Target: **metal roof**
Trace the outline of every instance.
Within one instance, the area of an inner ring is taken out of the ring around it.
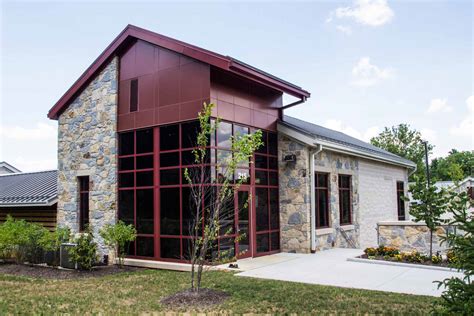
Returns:
[[[23,206],[48,206],[57,202],[57,170],[35,172],[0,175],[0,207]]]
[[[21,171],[8,163],[4,161],[1,161],[0,164],[0,168],[2,167],[6,169],[11,173],[17,173],[21,172]]]
[[[283,120],[279,123],[290,128],[315,138],[321,140],[337,145],[341,145],[346,147],[368,155],[374,156],[382,160],[393,162],[412,167],[416,167],[415,163],[411,161],[394,154],[368,143],[362,141],[341,132],[330,129],[289,116],[284,115]]]

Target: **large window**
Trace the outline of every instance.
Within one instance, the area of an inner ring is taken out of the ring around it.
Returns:
[[[339,175],[338,179],[339,189],[339,196],[340,218],[340,224],[345,225],[352,224],[352,203],[351,194],[352,196],[351,187],[351,175]]]
[[[402,181],[397,181],[397,204],[398,216],[398,220],[405,220],[405,202],[403,198],[404,196],[404,182]]]
[[[184,175],[185,169],[200,178],[193,178],[193,184],[201,180],[211,188],[219,186],[226,174],[227,160],[232,157],[231,144],[231,137],[237,137],[253,132],[249,127],[222,121],[214,134],[210,137],[206,159],[203,166],[197,164],[193,152],[200,127],[197,120],[147,129],[121,133],[119,137],[119,218],[129,224],[134,224],[138,232],[138,238],[129,248],[128,255],[140,257],[153,257],[166,260],[186,260],[189,256],[189,247],[192,240],[190,229],[193,219],[194,202],[191,196],[191,186]],[[229,175],[231,184],[240,179],[243,184],[234,201],[230,201],[228,206],[231,213],[235,213],[235,219],[225,220],[221,226],[231,234],[221,234],[208,255],[217,256],[224,252],[233,255],[256,244],[256,252],[261,253],[279,250],[278,168],[277,155],[277,138],[275,133],[263,132],[265,146],[254,155],[255,164],[253,169],[251,161],[240,162],[234,175]],[[254,195],[255,214],[257,223],[253,224],[252,212],[238,215],[239,205],[245,198]],[[240,231],[247,229],[246,239],[237,243],[233,240]],[[209,204],[209,193],[202,198],[204,205]],[[204,174],[200,174],[200,170],[204,170]]]
[[[154,246],[154,177],[154,133],[153,129],[146,129],[122,133],[119,135],[119,170],[118,174],[119,182],[119,219],[128,224],[133,224],[137,230],[137,240],[128,247],[128,255],[143,257],[155,257]]]
[[[89,224],[89,176],[82,176],[78,177],[79,189],[79,231],[82,232],[86,229]]]
[[[323,173],[315,172],[315,201],[316,199],[315,210],[316,228],[322,228],[329,227],[329,196],[328,173]]]

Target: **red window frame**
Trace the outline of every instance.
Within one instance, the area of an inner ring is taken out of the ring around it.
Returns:
[[[352,176],[350,175],[340,175],[338,176],[339,198],[339,203],[340,221],[340,225],[348,225],[352,224]],[[345,210],[344,207],[344,200],[343,200],[345,195],[344,192],[348,192],[349,199],[348,203],[349,207],[349,210]],[[348,212],[348,216],[349,220],[347,221],[343,221],[344,216],[344,212]],[[347,179],[348,186],[346,187],[342,187],[343,179]]]
[[[79,232],[82,232],[86,230],[89,224],[89,197],[90,183],[89,176],[78,176],[79,196]]]
[[[330,207],[329,190],[329,173],[315,172],[315,178],[314,176],[315,186],[315,228],[328,228],[330,225],[329,211]],[[326,203],[325,210],[323,210],[324,214],[325,214],[325,218],[321,219],[319,215],[320,215],[321,211],[319,201],[319,195],[326,195]],[[325,186],[319,186],[319,178],[324,176],[325,180]]]
[[[397,187],[397,208],[398,220],[404,220],[406,219],[405,208],[405,202],[402,197],[403,197],[405,193],[404,188],[404,182],[402,181],[397,181],[396,185]]]
[[[134,255],[128,257],[160,260],[164,261],[179,262],[185,261],[185,246],[192,237],[183,230],[183,188],[190,187],[182,176],[185,168],[202,167],[195,164],[185,165],[183,159],[183,153],[191,150],[197,147],[183,147],[183,125],[197,120],[192,120],[152,127],[154,136],[153,147],[153,153],[136,154],[138,130],[126,131],[119,134],[133,132],[134,147],[133,154],[121,155],[119,143],[119,165],[122,158],[134,158],[134,165],[133,170],[119,170],[119,174],[134,173],[134,187],[119,187],[118,191],[127,190],[134,190],[134,225],[137,221],[136,184],[136,172],[152,171],[154,176],[153,186],[145,188],[154,188],[154,234],[138,234],[137,237],[154,237],[154,258],[137,256],[137,248],[136,241],[132,246]],[[255,196],[255,188],[267,188],[267,210],[269,223],[268,230],[256,231],[256,211],[250,212],[252,222],[251,226],[252,255],[262,255],[279,251],[279,216],[276,224],[270,222],[270,193],[276,193],[276,207],[279,215],[278,186],[278,152],[276,147],[271,153],[268,145],[266,151],[257,154],[267,160],[267,168],[255,168],[253,164],[254,158],[250,161],[248,167],[239,167],[239,169],[247,170],[250,177],[250,183],[241,185],[242,189],[250,189],[250,195]],[[161,218],[160,201],[161,189],[179,189],[179,235],[161,234]],[[160,150],[160,129],[174,125],[178,125],[178,137],[179,143],[176,149]],[[176,258],[166,258],[162,256],[162,242],[165,238],[179,240],[180,248]],[[214,155],[203,167],[210,167],[217,177],[216,167],[218,150],[231,150],[219,145],[217,131],[214,140],[208,147],[210,155]],[[179,180],[174,184],[162,184],[160,177],[161,171],[179,169]],[[136,158],[153,154],[153,168],[137,170]],[[161,166],[161,154],[177,153],[177,162],[172,166]],[[268,251],[257,253],[257,236],[268,235]],[[255,184],[255,171],[259,171],[265,174],[267,178],[267,184]],[[231,134],[235,134],[236,127],[247,128],[250,133],[256,130],[250,127],[222,120],[220,122],[233,124]],[[231,238],[232,234],[218,238],[216,247],[220,247],[221,239]],[[255,199],[253,199],[251,209],[255,211]],[[272,236],[278,240],[278,244],[272,242]],[[275,144],[278,144],[276,132],[274,134]],[[269,183],[271,174],[274,180],[272,184]],[[220,185],[217,183],[208,183],[213,186]],[[269,159],[274,159],[271,167]],[[264,136],[271,132],[264,131]]]

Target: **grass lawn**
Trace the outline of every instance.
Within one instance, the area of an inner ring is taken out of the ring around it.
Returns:
[[[161,298],[188,288],[188,273],[157,270],[143,270],[141,271],[110,275],[105,277],[64,280],[36,279],[0,274],[0,315],[11,314],[43,314],[62,313],[81,314],[86,313],[121,314],[136,314],[149,312],[182,311],[186,310],[170,310],[160,304]],[[231,272],[207,272],[204,277],[205,287],[221,290],[232,295],[224,304],[205,310],[209,312],[238,313],[323,313],[376,314],[426,314],[436,298],[372,291],[348,289],[334,287],[236,277]]]

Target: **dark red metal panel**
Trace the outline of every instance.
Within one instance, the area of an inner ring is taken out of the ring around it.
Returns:
[[[129,24],[109,45],[48,112],[48,118],[57,119],[59,115],[96,75],[114,56],[124,54],[122,60],[126,65],[121,68],[120,80],[130,79],[135,76],[148,74],[157,68],[177,66],[186,64],[190,58],[248,79],[278,91],[288,93],[301,99],[309,97],[309,93],[299,87],[262,71],[256,68],[231,58],[152,32]],[[145,42],[156,45],[167,50],[159,53]],[[142,40],[137,46],[127,50],[136,40]],[[183,59],[171,53],[187,56]],[[134,61],[138,60],[138,64],[131,67]],[[138,54],[133,50],[137,49],[141,50]]]

